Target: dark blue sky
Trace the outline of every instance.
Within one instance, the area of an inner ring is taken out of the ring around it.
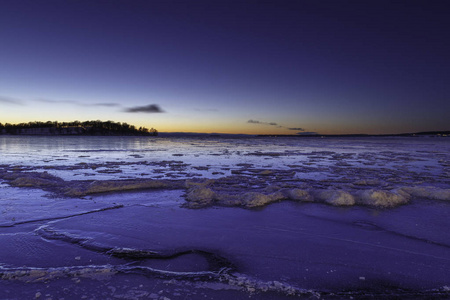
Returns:
[[[442,1],[86,1],[4,0],[0,5],[0,123],[55,120],[62,121],[95,119],[127,122],[141,126],[154,127],[161,131],[181,131],[247,133],[294,133],[301,132],[340,133],[391,133],[434,130],[450,130],[450,3]],[[144,109],[154,103],[157,109]]]

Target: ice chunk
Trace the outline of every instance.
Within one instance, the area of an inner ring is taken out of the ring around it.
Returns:
[[[269,203],[281,200],[285,198],[282,193],[279,192],[271,194],[266,195],[266,194],[255,192],[248,192],[243,195],[242,200],[242,205],[248,207],[254,207],[263,206],[269,204]]]
[[[296,189],[290,189],[285,191],[284,193],[286,196],[288,198],[292,200],[299,201],[305,201],[310,202],[314,200],[313,196],[305,190],[294,188]]]
[[[405,187],[401,189],[406,192],[412,196],[415,197],[425,198],[439,200],[445,200],[450,201],[450,189],[442,189],[435,187],[428,186],[424,187]]]
[[[186,195],[187,205],[187,207],[192,208],[197,208],[204,207],[210,205],[214,201],[215,193],[209,188],[199,185],[194,185],[193,187],[189,189]]]
[[[46,172],[39,173],[37,172],[13,172],[5,176],[5,179],[11,180],[10,183],[11,186],[20,187],[46,187],[55,186],[62,182],[63,180]]]
[[[240,206],[249,208],[262,206],[287,198],[280,192],[278,192],[267,194],[259,192],[248,192],[240,194],[234,194],[215,192],[208,187],[200,186],[194,186],[187,192],[186,197],[187,202],[186,206],[190,208],[199,208],[214,204],[226,206]]]
[[[162,180],[157,180],[145,179],[143,180],[116,180],[94,181],[86,186],[82,184],[78,186],[72,186],[66,189],[65,194],[69,196],[82,196],[90,194],[110,192],[126,191],[133,190],[145,189],[176,188],[182,188],[179,184]]]
[[[318,199],[319,200],[332,205],[339,206],[343,206],[354,205],[355,203],[355,198],[348,192],[341,190],[323,190],[321,191],[317,191],[315,195]]]
[[[400,190],[390,191],[379,190],[369,189],[371,190],[366,190],[358,192],[358,197],[357,202],[361,204],[366,205],[381,207],[394,207],[402,204],[406,204],[410,198],[408,194]]]
[[[185,187],[189,189],[190,188],[198,186],[204,187],[212,184],[216,181],[212,179],[207,179],[205,180],[186,180],[185,183]]]
[[[164,188],[169,186],[165,182],[154,180],[149,180],[137,181],[134,180],[130,181],[95,181],[90,184],[87,189],[86,193],[90,194],[95,193],[107,192],[114,191],[118,191],[131,190],[149,188]]]

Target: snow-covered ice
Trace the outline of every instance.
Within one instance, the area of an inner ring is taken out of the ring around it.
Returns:
[[[37,295],[59,298],[75,295],[102,298],[115,297],[133,299],[183,299],[188,298],[245,299],[255,294],[260,299],[276,299],[287,297],[339,299],[362,296],[396,298],[448,297],[450,282],[450,237],[444,233],[450,224],[450,138],[266,138],[258,137],[236,138],[60,137],[0,136],[0,143],[0,237],[2,246],[0,266],[1,286],[0,298],[16,299],[33,298]]]

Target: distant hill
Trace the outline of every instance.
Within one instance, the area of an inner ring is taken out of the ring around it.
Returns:
[[[158,131],[152,128],[150,129],[143,127],[136,128],[135,126],[124,123],[109,121],[104,122],[98,120],[96,121],[87,121],[81,122],[77,121],[71,122],[59,122],[55,121],[39,122],[33,122],[14,124],[5,123],[5,124],[0,123],[0,134],[7,135],[73,135],[118,136],[158,136]]]

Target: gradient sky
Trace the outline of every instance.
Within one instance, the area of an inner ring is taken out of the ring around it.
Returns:
[[[225,1],[138,1],[1,0],[0,5],[0,122],[108,120],[155,128],[162,132],[180,131],[193,132],[294,134],[311,132],[328,133],[395,133],[440,130],[450,130],[450,1]]]

